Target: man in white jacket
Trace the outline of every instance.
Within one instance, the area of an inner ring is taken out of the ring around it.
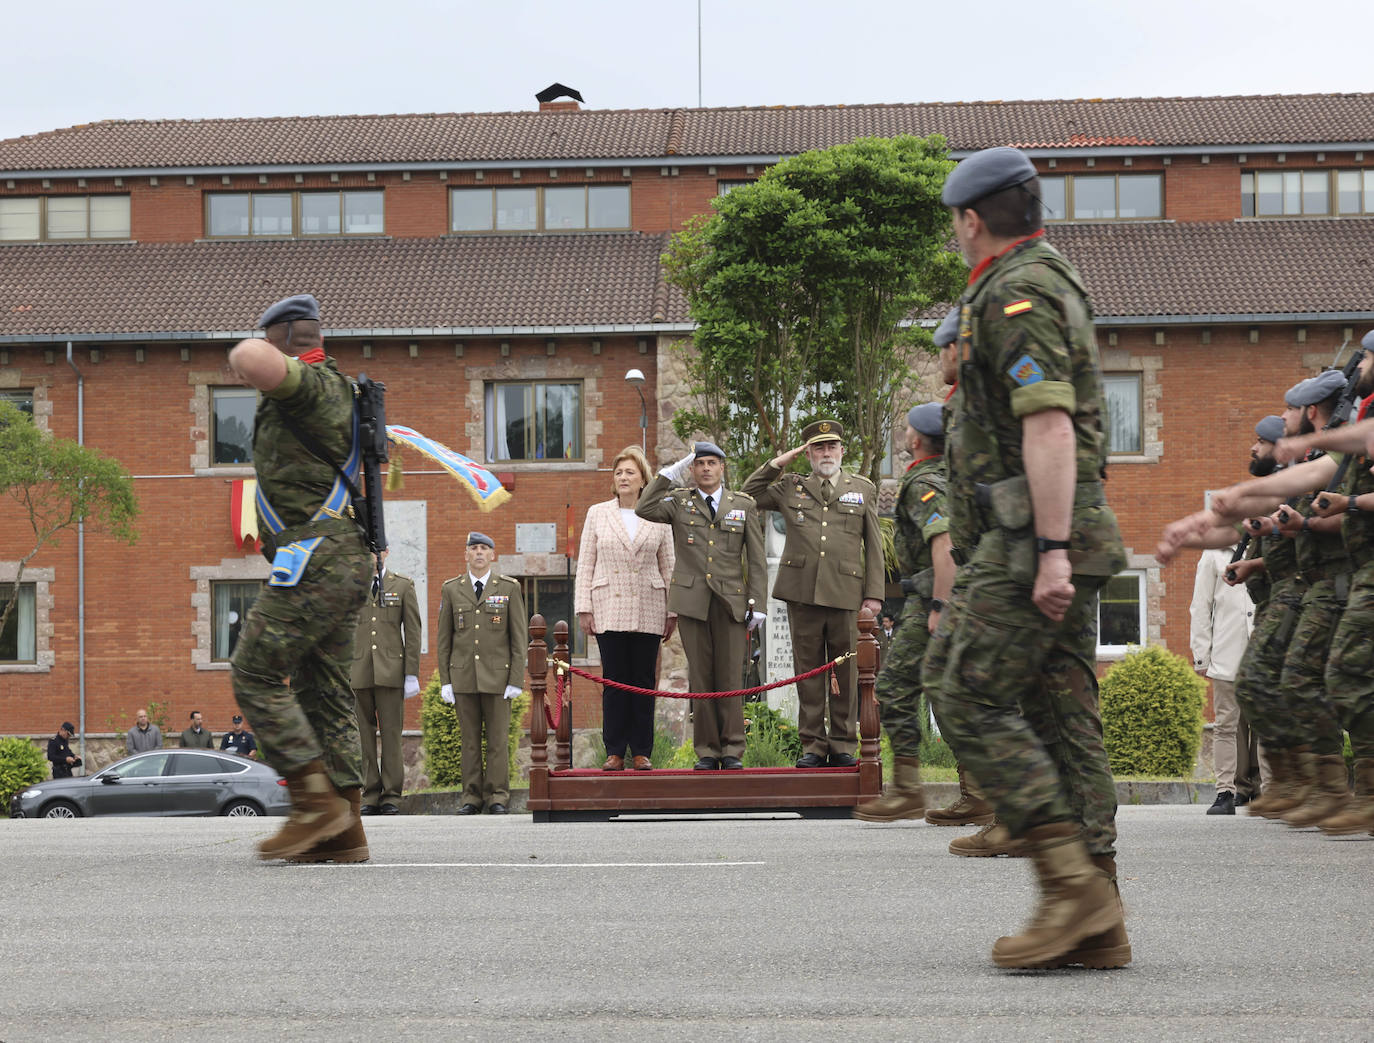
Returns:
[[[1191,622],[1190,643],[1196,670],[1211,679],[1215,717],[1213,736],[1213,757],[1216,780],[1216,798],[1206,814],[1233,815],[1235,808],[1257,795],[1253,778],[1261,753],[1236,701],[1234,683],[1254,622],[1254,607],[1244,584],[1230,585],[1224,579],[1232,557],[1232,550],[1214,549],[1203,551],[1197,566],[1193,597],[1190,608]]]

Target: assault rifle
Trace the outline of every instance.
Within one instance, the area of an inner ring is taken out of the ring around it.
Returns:
[[[1225,572],[1226,580],[1233,583],[1238,579],[1234,566],[1243,559],[1252,537],[1247,531],[1242,537],[1235,549]]]

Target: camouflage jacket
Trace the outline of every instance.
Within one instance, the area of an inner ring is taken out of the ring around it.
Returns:
[[[1374,512],[1362,511],[1344,514],[1341,532],[1344,548],[1356,568],[1360,568],[1374,560]],[[1374,492],[1374,476],[1370,472],[1371,459],[1358,455],[1351,462],[1347,469],[1340,491],[1343,495],[1354,496]]]
[[[1034,576],[1034,559],[1025,560],[1027,538],[1033,555],[1034,527],[1028,491],[1009,479],[1024,481],[1021,418],[1049,409],[1063,409],[1071,419],[1076,440],[1077,480],[1069,554],[1075,573],[1110,577],[1126,565],[1117,522],[1101,491],[1107,456],[1100,369],[1087,293],[1075,268],[1041,236],[1019,242],[981,271],[962,297],[959,334],[960,377],[948,407],[953,413],[947,441],[950,531],[956,547],[967,556],[989,530],[1000,529],[1005,551],[992,548],[993,560],[1002,553],[1023,563],[1017,579],[1024,582],[1026,564]],[[1005,482],[998,510],[988,504],[988,489]]]
[[[895,548],[901,576],[911,577],[933,567],[930,543],[935,537],[950,530],[945,500],[946,478],[943,459],[937,456],[914,462],[903,475],[899,488],[895,512]]]
[[[278,387],[261,395],[256,413],[253,441],[254,469],[261,492],[289,530],[304,525],[324,501],[335,480],[336,470],[310,452],[285,425],[281,415],[288,412],[300,428],[314,437],[342,467],[352,451],[354,396],[352,382],[339,372],[332,357],[321,363],[306,365],[289,358],[287,376]],[[260,531],[266,538],[270,531],[260,517]]]

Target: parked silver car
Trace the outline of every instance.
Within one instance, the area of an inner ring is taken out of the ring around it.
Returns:
[[[131,815],[156,816],[219,815],[238,816],[286,815],[291,804],[284,780],[267,765],[230,754],[204,750],[166,748],[140,753],[119,761],[90,776],[43,781],[19,792],[10,801],[11,818],[74,818],[92,815]]]

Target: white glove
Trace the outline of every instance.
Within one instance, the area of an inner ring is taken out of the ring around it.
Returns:
[[[410,699],[420,694],[420,688],[417,675],[406,675],[404,683],[404,699]]]
[[[440,697],[442,701],[450,705],[456,703],[451,684],[445,684],[441,686]]]
[[[504,700],[512,700],[521,694],[523,690],[520,686],[512,685],[506,685],[504,692]]]
[[[670,481],[679,486],[687,485],[690,477],[690,466],[695,459],[695,449],[687,453],[682,459],[661,469],[659,473]]]
[[[747,630],[750,632],[767,622],[767,613],[755,610],[753,615],[748,622]]]

